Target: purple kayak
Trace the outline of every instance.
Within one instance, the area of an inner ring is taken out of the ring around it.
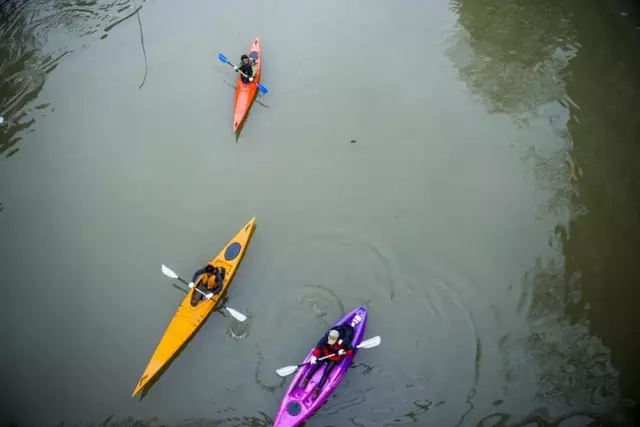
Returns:
[[[355,347],[362,342],[364,336],[367,317],[367,309],[361,306],[349,313],[337,322],[332,328],[349,324],[353,329],[353,337],[351,343],[354,348],[353,355],[344,357],[331,372],[324,386],[315,400],[312,391],[321,378],[324,368],[319,369],[310,380],[304,389],[299,386],[312,367],[310,363],[299,368],[282,400],[277,416],[274,422],[274,427],[293,427],[298,426],[309,417],[326,401],[345,375],[358,351]],[[308,362],[312,355],[313,347],[303,362]]]

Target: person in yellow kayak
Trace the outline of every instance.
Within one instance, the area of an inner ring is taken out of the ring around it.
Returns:
[[[189,285],[190,289],[194,287],[202,292],[193,292],[191,302],[191,306],[196,306],[199,301],[205,297],[202,293],[213,296],[219,292],[222,288],[225,272],[224,268],[220,268],[207,264],[204,268],[200,269],[194,273],[192,281]]]
[[[241,57],[241,63],[240,67],[236,66],[233,68],[237,72],[242,72],[245,76],[241,75],[241,79],[244,84],[247,84],[253,81],[253,77],[255,74],[257,67],[256,63],[254,58],[250,58],[248,55],[244,54]]]
[[[353,328],[348,325],[343,325],[334,328],[320,340],[312,352],[312,356],[310,362],[313,366],[309,371],[299,386],[304,389],[307,385],[309,381],[322,366],[326,366],[320,380],[316,385],[313,391],[313,399],[317,398],[322,388],[326,382],[333,368],[345,357],[353,355],[353,348],[351,344],[351,340],[353,335]],[[326,359],[319,361],[317,358],[332,355]]]

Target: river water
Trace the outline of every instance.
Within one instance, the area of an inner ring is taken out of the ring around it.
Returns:
[[[298,363],[329,325],[360,303],[371,310],[366,335],[383,337],[379,348],[360,351],[344,382],[306,426],[628,426],[640,397],[639,290],[640,195],[640,74],[638,22],[629,5],[597,0],[488,0],[271,2],[26,0],[4,0],[0,6],[0,153],[0,343],[0,425],[155,425],[268,426],[289,383],[274,374],[277,367]],[[185,277],[204,264],[254,215],[258,227],[228,294],[228,304],[251,317],[245,329],[216,312],[141,401],[130,394],[183,295],[159,271],[163,262]],[[262,83],[270,92],[259,98],[237,140],[232,133],[233,71],[215,58],[220,51],[235,62],[257,35],[261,38],[264,60]]]

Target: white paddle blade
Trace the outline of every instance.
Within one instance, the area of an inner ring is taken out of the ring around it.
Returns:
[[[241,322],[243,322],[248,318],[243,314],[234,309],[227,307],[224,308],[235,318]]]
[[[284,377],[285,377],[292,374],[297,371],[298,367],[299,366],[291,365],[293,366],[288,366],[277,369],[276,372],[279,376]]]
[[[162,265],[162,271],[166,276],[171,278],[173,279],[177,279],[178,277],[178,275],[170,269],[163,264]]]
[[[377,346],[380,345],[381,341],[381,337],[379,336],[375,336],[360,343],[357,347],[358,348],[372,348]]]

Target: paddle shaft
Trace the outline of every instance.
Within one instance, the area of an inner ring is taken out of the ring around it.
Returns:
[[[208,297],[208,294],[206,294],[200,290],[198,289],[196,285],[194,285],[194,290],[202,294],[203,296]],[[185,281],[185,280],[180,277],[177,278],[177,279],[188,286],[189,286],[189,283]]]
[[[350,349],[353,350],[363,348],[370,348],[377,347],[380,343],[380,338],[381,337],[377,336],[363,341],[354,348]],[[306,362],[298,365],[288,366],[276,370],[276,372],[279,376],[284,377],[289,375],[293,373],[302,366],[310,364],[310,362]],[[316,360],[323,360],[334,356],[339,355],[339,353],[335,353]]]
[[[328,355],[321,358],[317,359],[317,361],[322,361],[324,360],[335,356],[339,354],[338,353],[335,353]],[[306,362],[299,365],[298,366],[298,367],[302,367],[303,366],[312,363],[310,362]]]
[[[318,361],[321,361],[335,356],[339,354],[338,353],[335,353],[328,355],[318,359]]]
[[[245,74],[238,68],[237,72],[241,74],[243,76],[248,79],[249,78],[251,78]],[[230,62],[231,61],[226,61],[226,63],[235,68],[237,67]],[[255,61],[254,62],[255,64]]]
[[[239,73],[246,78],[249,79],[250,77],[245,74],[238,68],[237,72]],[[257,85],[259,89],[262,86],[258,83],[254,81],[253,81],[249,83],[253,83]],[[236,68],[231,62],[227,61],[226,62],[226,63],[233,67]],[[264,89],[263,86],[262,88]],[[254,62],[255,64],[255,61]]]
[[[251,78],[245,74],[241,71],[233,64],[221,53],[218,54],[218,59],[222,62],[227,64],[231,66],[244,77],[248,79]],[[267,94],[268,92],[267,88],[266,88],[256,81],[249,82],[251,83],[255,83],[257,87],[260,92],[264,94]],[[249,60],[252,60],[254,64],[256,63],[256,59],[252,58]]]
[[[321,358],[317,359],[317,361],[321,361],[335,356],[339,354],[338,353],[334,353],[329,355],[328,355]],[[354,350],[358,349],[367,342],[372,341],[375,337],[364,341],[357,346],[350,350]],[[311,362],[306,362],[299,365],[297,366],[299,367],[303,366],[310,363]],[[379,345],[379,342],[374,345],[375,346]]]

